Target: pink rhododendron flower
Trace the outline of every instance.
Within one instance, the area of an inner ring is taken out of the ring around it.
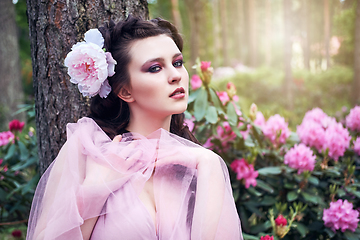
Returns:
[[[354,142],[354,151],[356,154],[360,156],[360,137],[358,137]]]
[[[286,226],[287,224],[287,222],[286,217],[285,219],[281,213],[275,220],[276,225],[279,226]]]
[[[236,88],[234,84],[235,83],[229,82],[227,84],[227,90],[226,90],[228,94],[228,95],[231,99],[236,96]]]
[[[201,61],[201,66],[200,67],[203,72],[208,70],[211,66],[211,62],[209,61]]]
[[[257,111],[256,113],[256,117],[254,121],[254,124],[260,127],[266,126],[265,125],[266,121],[262,113],[263,112]]]
[[[191,80],[190,84],[191,82],[191,87],[194,91],[195,90],[201,87],[202,83],[202,82],[201,78],[197,75],[196,74],[192,76]]]
[[[192,133],[195,124],[194,124],[193,120],[195,119],[184,119],[184,125],[188,126],[189,129]]]
[[[316,157],[311,149],[305,145],[301,143],[298,145],[296,145],[287,152],[284,157],[284,163],[290,166],[290,167],[298,170],[298,174],[302,173],[304,171],[313,171],[315,166],[315,161]]]
[[[314,108],[306,113],[303,119],[303,123],[305,121],[313,121],[322,125],[324,120],[325,122],[329,116],[325,113],[324,113],[322,109],[318,108]]]
[[[22,233],[21,230],[16,230],[12,231],[11,235],[15,238],[21,238],[22,237]]]
[[[227,122],[223,122],[222,125],[217,127],[217,136],[220,140],[222,144],[222,151],[226,151],[229,147],[229,142],[235,140],[236,136],[236,135],[232,130],[230,124]]]
[[[0,159],[0,166],[3,162],[3,159]]]
[[[303,121],[302,124],[297,127],[297,133],[301,141],[302,142],[307,145],[311,147],[315,147],[318,151],[321,151],[324,145],[326,139],[325,138],[325,130],[321,125],[321,124],[314,121]]]
[[[290,131],[288,128],[288,123],[285,122],[285,119],[278,114],[275,115],[270,117],[262,128],[264,134],[274,145],[283,144],[287,141],[286,140],[290,135]]]
[[[251,126],[252,125],[247,125],[247,127],[245,131],[240,131],[240,132],[242,135],[244,139],[244,140],[248,137]],[[238,127],[239,128],[243,126],[244,124],[243,122],[239,122]],[[242,119],[241,116],[240,119]]]
[[[203,147],[208,149],[213,150],[213,148],[214,144],[212,143],[211,142],[211,138],[208,138],[206,142],[202,145]]]
[[[230,99],[227,93],[228,92],[223,91],[221,92],[216,92],[220,100],[223,104],[224,106],[229,100],[230,102]]]
[[[237,174],[237,179],[239,180],[244,179],[245,181],[245,188],[249,188],[251,184],[254,188],[257,184],[256,177],[257,179],[258,173],[257,171],[254,171],[254,167],[252,164],[248,164],[246,160],[245,162],[245,159],[237,159],[233,161],[230,166],[233,171]]]
[[[351,138],[347,129],[343,127],[341,123],[331,125],[326,129],[325,134],[325,140],[323,148],[324,152],[327,148],[329,151],[328,155],[336,161],[337,161],[339,157],[343,156],[347,148],[349,148]]]
[[[351,109],[349,114],[346,118],[346,126],[352,130],[352,131],[356,131],[360,132],[360,106],[356,106],[352,109]]]
[[[274,240],[274,237],[269,235],[265,235],[267,236],[261,236],[260,240]]]
[[[348,202],[347,200],[342,201],[340,198],[338,201],[330,203],[330,208],[326,209],[323,210],[323,220],[325,224],[325,226],[331,228],[334,232],[339,229],[343,232],[348,229],[349,230],[353,232],[355,232],[356,228],[357,228],[359,219],[358,220],[359,213],[358,211],[353,209],[353,204]]]
[[[105,53],[103,49],[104,40],[101,33],[96,29],[91,29],[85,33],[85,42],[79,42],[72,47],[72,51],[66,56],[64,64],[68,69],[68,73],[71,78],[70,81],[75,84],[78,84],[79,91],[85,96],[93,97],[97,94],[104,98],[111,92],[111,88],[107,80],[108,76],[113,76],[116,62],[112,57],[110,52]]]
[[[11,131],[7,131],[5,132],[0,132],[0,146],[7,145],[10,141],[14,140],[15,136],[14,135]]]
[[[15,132],[17,131],[21,132],[25,124],[25,122],[20,122],[19,120],[15,119],[9,122],[9,129],[11,132]]]

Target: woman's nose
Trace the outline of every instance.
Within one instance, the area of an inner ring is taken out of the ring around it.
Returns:
[[[181,80],[181,74],[178,68],[172,67],[170,72],[169,79],[169,83],[173,83],[177,82]]]

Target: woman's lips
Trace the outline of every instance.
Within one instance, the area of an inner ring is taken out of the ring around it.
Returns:
[[[185,92],[184,88],[180,87],[181,88],[177,88],[169,97],[175,99],[180,99],[185,97]]]

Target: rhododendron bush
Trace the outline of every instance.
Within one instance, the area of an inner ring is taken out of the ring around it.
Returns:
[[[39,176],[37,173],[38,158],[35,132],[34,128],[16,119],[15,119],[9,123],[9,127],[7,131],[0,132],[0,223],[0,231],[7,226],[12,226],[12,223],[16,222],[21,223],[26,223],[28,218],[32,199]],[[32,110],[28,115],[33,116],[33,108],[25,107],[24,109]],[[29,117],[28,122],[32,121]]]
[[[360,107],[357,106],[350,110],[344,120],[340,122],[328,115],[319,108],[309,110],[304,116],[302,123],[294,129],[290,129],[286,119],[278,114],[266,117],[257,108],[255,104],[246,107],[249,111],[243,111],[234,84],[229,83],[224,91],[215,90],[211,84],[212,69],[210,63],[197,61],[195,68],[197,72],[189,98],[189,105],[186,114],[186,123],[204,146],[218,153],[228,165],[236,204],[241,220],[245,239],[360,239],[359,221],[360,197],[359,167],[360,163]]]

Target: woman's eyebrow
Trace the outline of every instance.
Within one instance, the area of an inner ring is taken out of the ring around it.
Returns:
[[[176,53],[173,57],[173,59],[177,58],[178,56],[182,56],[182,55],[181,51],[180,53]]]

